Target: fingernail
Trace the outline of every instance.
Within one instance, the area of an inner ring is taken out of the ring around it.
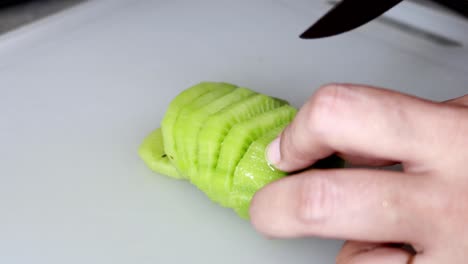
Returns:
[[[281,161],[280,144],[280,137],[277,137],[276,139],[271,142],[267,148],[266,154],[268,163],[276,167],[280,162]]]

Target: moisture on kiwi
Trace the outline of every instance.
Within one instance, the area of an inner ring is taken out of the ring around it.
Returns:
[[[171,101],[160,127],[146,137],[140,147],[139,154],[149,168],[156,172],[173,178],[189,180],[211,199],[224,207],[232,208],[241,218],[249,218],[248,209],[252,198],[256,191],[271,182],[286,176],[286,173],[272,168],[265,159],[265,150],[267,146],[295,116],[296,109],[283,100],[257,93],[249,89],[227,83],[211,82],[203,82],[188,88]],[[319,163],[323,167],[342,167],[342,160],[334,159]]]

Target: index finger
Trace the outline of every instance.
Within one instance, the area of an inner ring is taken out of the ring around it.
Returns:
[[[334,153],[340,153],[345,155],[369,157],[382,160],[397,161],[410,164],[417,164],[429,158],[432,153],[438,153],[434,146],[441,143],[438,128],[449,129],[451,124],[446,122],[449,118],[450,113],[434,102],[384,89],[364,86],[334,84],[322,87],[316,92],[300,110],[294,120],[268,148],[267,157],[270,163],[282,170],[290,172],[306,168],[318,160],[326,157]],[[431,147],[429,152],[427,146]]]

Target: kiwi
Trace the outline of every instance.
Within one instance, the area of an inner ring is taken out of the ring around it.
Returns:
[[[184,106],[193,101],[197,98],[217,88],[217,83],[209,82],[202,82],[185,90],[181,93],[170,103],[163,119],[161,123],[162,135],[164,135],[163,140],[164,151],[169,159],[173,162],[175,155],[175,142],[173,136],[173,131],[177,116],[179,115],[180,111]]]
[[[267,133],[251,144],[236,168],[232,180],[229,198],[230,207],[234,209],[242,218],[247,218],[250,201],[253,197],[256,191],[269,183],[285,176],[285,172],[275,169],[272,165],[268,164],[265,158],[265,150],[269,143],[277,137],[287,124],[283,124]],[[256,175],[262,175],[262,177],[256,177]]]
[[[186,153],[186,149],[187,143],[191,139],[186,137],[186,133],[193,128],[191,128],[184,125],[189,122],[191,114],[192,113],[200,108],[221,97],[229,93],[234,90],[236,86],[229,84],[221,83],[217,83],[216,88],[202,95],[191,102],[187,104],[181,108],[175,122],[174,127],[173,135],[174,139],[174,143],[175,155],[173,155],[173,161],[178,169],[180,174],[182,174],[184,178],[188,178],[187,169],[190,165],[187,160]]]
[[[213,114],[245,98],[255,94],[256,93],[246,88],[238,88],[211,102],[190,113],[183,119],[187,120],[180,125],[183,127],[177,127],[178,131],[184,132],[184,136],[181,139],[180,149],[182,153],[181,159],[185,162],[181,168],[191,179],[191,175],[197,175],[198,159],[197,146],[198,148],[198,134],[208,118]]]
[[[261,114],[244,122],[236,124],[231,130],[225,138],[222,144],[216,169],[217,173],[210,180],[211,185],[210,192],[210,197],[224,206],[229,206],[229,199],[230,185],[235,170],[240,160],[244,155],[250,144],[269,131],[283,124],[290,122],[296,113],[296,109],[288,105],[285,105]]]
[[[279,107],[287,103],[281,100],[276,99],[260,94],[256,94],[252,96],[231,105],[209,117],[201,129],[198,136],[198,175],[190,180],[201,189],[205,191],[211,189],[210,180],[216,168],[222,144],[224,139],[235,125],[250,119],[260,114]]]
[[[163,143],[162,130],[158,128],[147,136],[144,140],[139,149],[139,154],[149,168],[154,171],[174,178],[181,178],[181,176],[178,172],[176,168],[173,166],[165,152]]]
[[[256,93],[246,88],[239,88],[234,85],[226,83],[203,82],[188,89],[177,96],[171,103],[161,125],[161,129],[157,129],[145,138],[139,149],[139,154],[148,167],[154,171],[175,178],[189,180],[210,198],[222,206],[232,208],[241,218],[248,218],[248,209],[252,198],[256,191],[271,182],[286,176],[286,173],[275,169],[267,164],[265,157],[265,150],[267,146],[295,116],[297,110],[283,100]],[[342,166],[341,160],[335,158],[329,162],[321,163],[321,166]]]

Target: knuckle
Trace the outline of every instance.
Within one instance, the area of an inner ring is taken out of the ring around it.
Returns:
[[[298,198],[299,196],[297,211],[298,220],[307,224],[321,223],[333,215],[336,207],[337,189],[334,183],[328,177],[314,176],[310,175],[299,182],[300,186],[299,187]]]
[[[353,95],[356,91],[355,87],[347,85],[333,84],[320,87],[312,97],[307,107],[308,119],[309,129],[319,135],[327,132],[332,125],[339,121],[340,117],[350,109],[350,103],[352,103]]]

